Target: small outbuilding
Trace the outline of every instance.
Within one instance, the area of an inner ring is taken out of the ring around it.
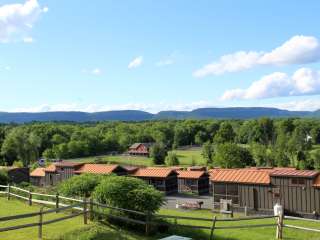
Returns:
[[[33,185],[37,186],[41,186],[41,187],[45,185],[45,168],[40,167],[35,169],[30,173],[30,183]]]
[[[181,192],[191,192],[200,195],[209,193],[209,174],[205,171],[198,171],[200,170],[193,171],[183,170],[179,170],[177,171],[178,175],[178,191]]]
[[[178,192],[177,175],[178,175],[176,171],[172,169],[168,168],[140,168],[131,174],[131,176],[136,177],[142,179],[148,183],[148,184],[152,185],[157,189],[160,191],[164,192],[166,194],[171,194],[176,193]]]
[[[29,182],[30,173],[29,172],[29,168],[27,167],[23,167],[5,166],[1,166],[0,169],[7,172],[9,178],[9,182],[18,184],[24,182]]]

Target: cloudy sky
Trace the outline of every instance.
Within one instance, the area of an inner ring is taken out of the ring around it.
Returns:
[[[147,0],[125,1],[97,0],[93,1],[59,0],[0,0],[0,111],[49,111],[64,110],[101,111],[115,109],[138,109],[154,112],[162,110],[188,110],[201,107],[252,106],[270,106],[293,110],[311,110],[320,109],[320,4],[319,0],[299,1],[268,1],[234,0],[214,1],[173,0],[151,1]]]

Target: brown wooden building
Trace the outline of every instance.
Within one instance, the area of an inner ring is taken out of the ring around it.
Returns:
[[[250,210],[265,212],[272,212],[274,204],[279,203],[284,207],[285,213],[314,217],[318,216],[320,212],[320,181],[319,172],[307,170],[296,170],[292,168],[249,168],[245,169],[214,169],[210,171],[213,193],[214,205],[218,205],[221,199],[230,199],[235,207],[242,209],[246,207]]]
[[[181,192],[191,192],[200,195],[209,193],[209,174],[205,171],[198,171],[200,170],[193,171],[183,170],[179,170],[177,171],[178,175],[178,191]]]
[[[23,167],[5,166],[0,166],[0,170],[6,171],[8,175],[9,179],[10,182],[18,184],[24,182],[29,182],[29,171],[30,171],[28,167]]]
[[[129,147],[128,154],[134,156],[144,156],[148,157],[150,153],[150,148],[152,145],[152,143],[134,143],[133,145]]]
[[[69,178],[77,174],[89,173],[96,174],[109,174],[113,173],[119,175],[127,175],[127,170],[124,168],[118,165],[96,164],[77,163],[73,162],[65,161],[54,163],[44,169],[45,174],[44,181],[44,185],[48,186],[49,185],[55,185],[60,182]]]
[[[160,191],[164,192],[166,194],[170,194],[177,193],[178,189],[177,176],[178,175],[176,171],[172,169],[168,168],[140,168],[131,174],[131,176],[136,177],[142,179],[148,183],[148,184],[152,185],[157,189]]]
[[[45,186],[45,168],[38,167],[40,168],[37,168],[30,173],[30,182],[32,185],[39,186]]]

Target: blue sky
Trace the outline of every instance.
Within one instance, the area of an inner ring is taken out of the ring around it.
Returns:
[[[208,1],[176,0],[150,1],[146,0],[120,1],[97,0],[93,1],[59,0],[0,0],[0,81],[1,85],[0,104],[0,111],[43,111],[66,110],[99,111],[114,109],[139,109],[155,112],[168,109],[183,110],[212,106],[272,106],[295,110],[312,110],[320,108],[320,14],[320,2],[315,0],[306,1],[243,1]]]

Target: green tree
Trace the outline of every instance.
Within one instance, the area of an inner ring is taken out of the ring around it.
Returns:
[[[178,166],[179,164],[179,160],[176,153],[174,152],[168,152],[168,154],[165,159],[165,164],[168,166]]]
[[[203,158],[206,160],[207,165],[211,165],[213,163],[214,153],[214,148],[213,144],[209,143],[211,142],[207,142],[203,144],[202,149],[202,154]]]
[[[34,133],[28,133],[24,128],[20,127],[12,129],[6,138],[2,146],[1,150],[1,154],[12,164],[14,157],[23,162],[23,166],[28,166],[31,162],[36,160],[39,156],[38,150],[41,143],[41,139]]]
[[[159,165],[164,164],[165,158],[167,154],[167,151],[165,145],[161,143],[155,143],[150,149],[150,156],[153,160],[153,163],[157,165]]]
[[[258,143],[253,143],[252,145],[251,143],[250,149],[254,160],[257,166],[264,166],[269,165],[267,150],[268,150],[266,146]]]
[[[227,168],[235,168],[249,166],[253,165],[253,159],[249,151],[245,148],[233,143],[225,143],[217,145],[214,161],[215,165],[220,167]]]
[[[231,124],[228,122],[223,122],[220,126],[220,127],[214,138],[214,142],[217,143],[223,143],[230,142],[234,142],[235,137],[236,135]]]
[[[320,149],[314,151],[312,156],[314,167],[315,169],[320,170]]]

